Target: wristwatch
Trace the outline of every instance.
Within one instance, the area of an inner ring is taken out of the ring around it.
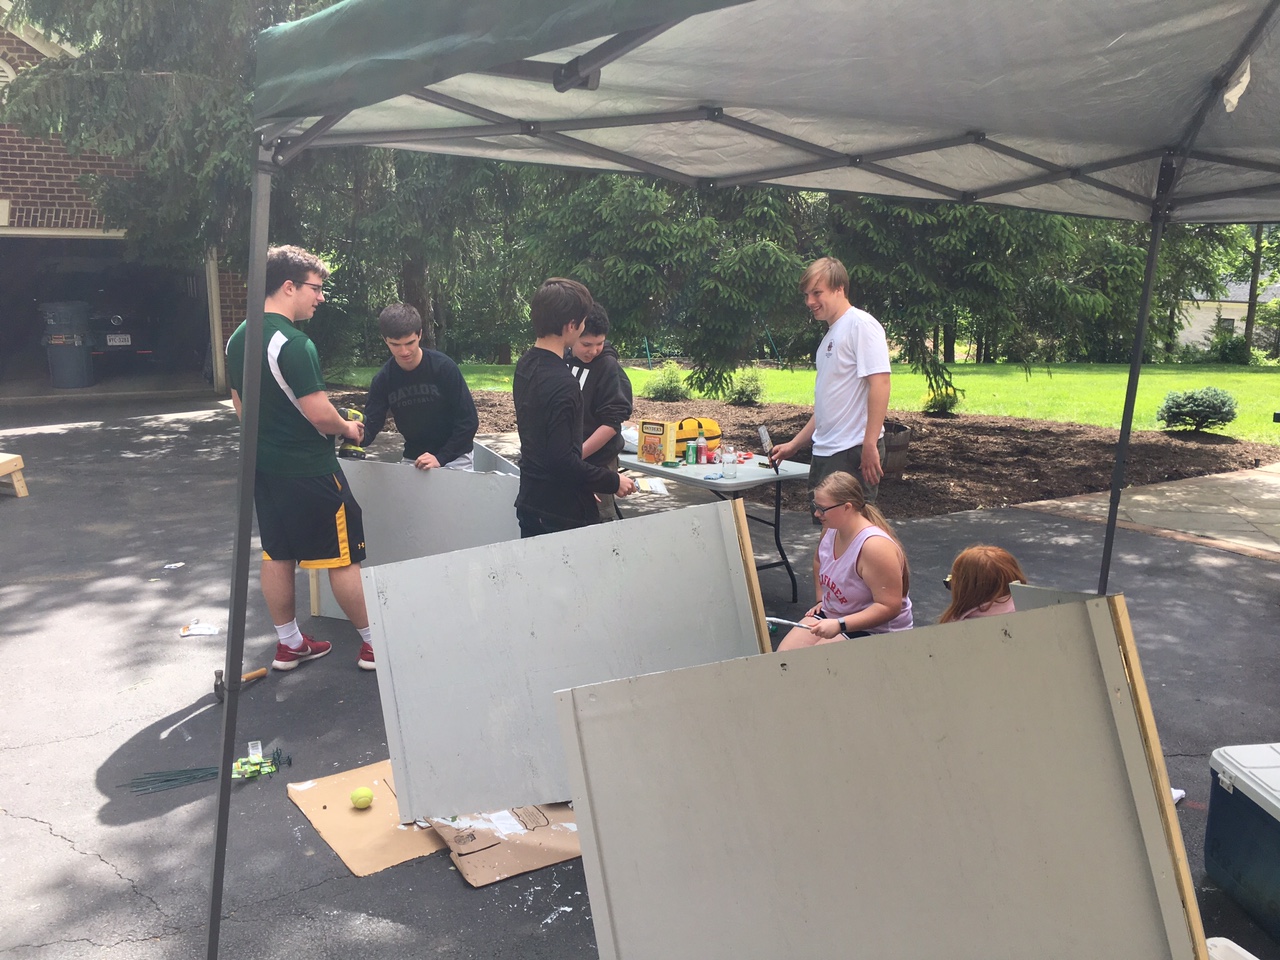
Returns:
[[[847,632],[844,619],[840,617],[837,622],[841,633],[845,633]]]

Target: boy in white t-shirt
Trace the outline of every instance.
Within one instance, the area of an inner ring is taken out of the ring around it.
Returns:
[[[776,445],[770,455],[774,462],[790,458],[806,445],[813,443],[809,481],[810,492],[825,476],[840,470],[860,477],[867,503],[876,501],[884,453],[883,427],[890,395],[890,360],[884,329],[873,316],[849,304],[847,270],[838,259],[827,257],[812,262],[801,279],[800,289],[813,316],[829,326],[817,351],[814,413],[801,431],[790,441]]]

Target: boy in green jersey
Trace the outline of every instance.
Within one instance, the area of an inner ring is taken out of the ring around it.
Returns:
[[[359,567],[366,554],[361,513],[338,463],[332,438],[336,435],[360,444],[362,424],[343,418],[327,397],[314,343],[294,324],[310,319],[324,298],[323,283],[330,271],[315,255],[292,245],[268,250],[264,309],[262,373],[254,499],[262,545],[261,587],[279,639],[272,667],[291,671],[301,663],[327,655],[331,644],[301,634],[296,620],[295,567],[327,569],[335,598],[362,638],[358,667],[376,670]],[[227,343],[227,370],[237,415],[242,415],[240,392],[243,387],[245,324],[241,324]]]

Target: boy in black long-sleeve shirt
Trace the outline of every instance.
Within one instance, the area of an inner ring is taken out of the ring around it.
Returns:
[[[632,388],[626,373],[622,370],[616,350],[606,339],[609,329],[609,319],[605,308],[597,302],[589,310],[581,334],[566,356],[570,371],[581,386],[583,399],[583,457],[590,463],[617,471],[619,454],[623,450],[622,423],[631,416],[633,404]],[[616,516],[612,494],[598,494],[601,521],[613,521]]]
[[[595,492],[626,496],[634,490],[634,482],[615,471],[582,460],[583,401],[581,388],[565,364],[564,353],[576,343],[593,298],[582,284],[563,278],[550,278],[536,292],[529,306],[536,343],[518,360],[513,379],[513,396],[521,445],[519,493],[515,504],[522,537],[566,530],[599,522]]]
[[[421,348],[422,318],[413,305],[391,304],[379,315],[379,328],[392,356],[371,381],[365,405],[364,445],[370,444],[384,425],[388,409],[393,413],[398,431],[404,436],[403,457],[420,469],[445,468],[471,470],[473,440],[478,428],[478,417],[473,399],[458,367],[445,353]]]

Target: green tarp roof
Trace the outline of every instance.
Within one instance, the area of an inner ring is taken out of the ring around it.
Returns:
[[[729,6],[717,1],[495,3],[491,0],[348,0],[304,20],[270,29],[259,37],[255,110],[261,130],[293,139],[327,116],[312,145],[368,144],[662,176],[681,182],[726,185],[755,183],[963,201],[984,201],[1069,213],[1136,219],[1150,218],[1165,158],[1176,161],[1168,201],[1171,220],[1280,221],[1280,0],[904,0],[875,4],[837,0],[761,0]],[[556,70],[598,50],[601,68],[563,93],[551,82]]]

